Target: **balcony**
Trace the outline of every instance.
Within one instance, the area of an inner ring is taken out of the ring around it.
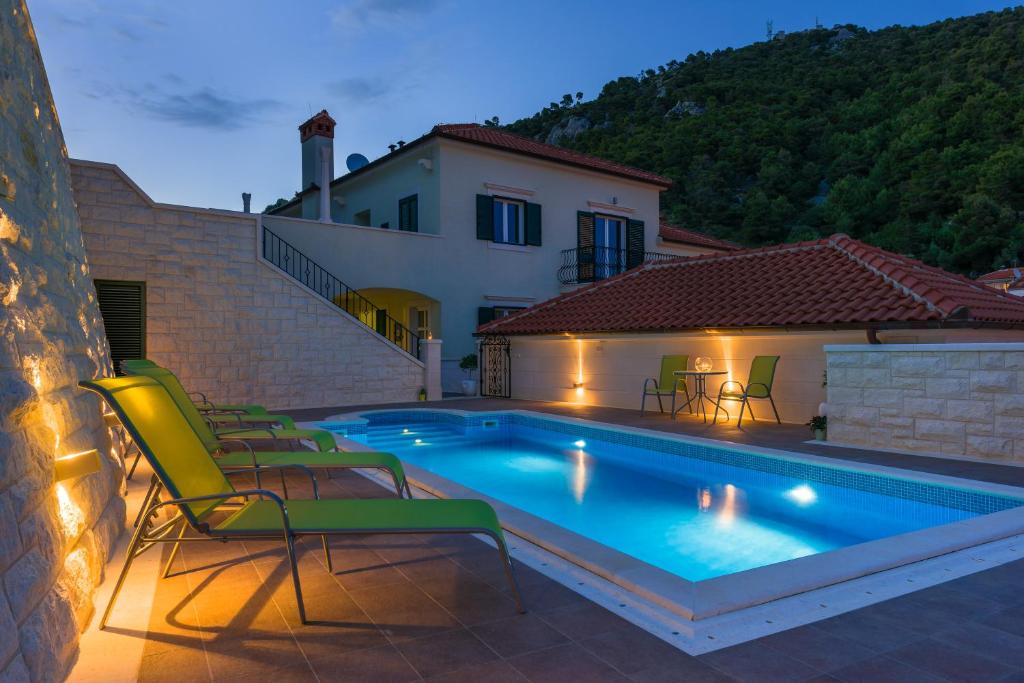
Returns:
[[[572,285],[589,283],[605,279],[623,272],[642,263],[654,261],[662,261],[681,258],[677,255],[655,252],[636,252],[628,250],[604,247],[582,247],[562,250],[562,263],[558,271],[559,282],[563,285]]]

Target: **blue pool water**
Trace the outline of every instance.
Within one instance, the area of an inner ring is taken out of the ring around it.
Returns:
[[[955,521],[1021,505],[1024,501],[967,490],[747,453],[737,448],[699,445],[672,439],[633,434],[596,425],[588,427],[520,414],[499,413],[466,417],[441,412],[392,411],[366,414],[368,425],[347,426],[329,423],[323,425],[429,471],[511,505],[693,582]]]

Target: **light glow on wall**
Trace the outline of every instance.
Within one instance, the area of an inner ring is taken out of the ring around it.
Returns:
[[[573,387],[575,391],[575,395],[578,402],[582,402],[585,397],[583,361],[583,341],[579,339],[576,340],[577,350],[577,370],[575,379],[573,383]]]

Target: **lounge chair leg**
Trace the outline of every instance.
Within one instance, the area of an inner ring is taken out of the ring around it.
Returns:
[[[293,537],[287,534],[285,539],[286,543],[296,597],[299,616],[302,624],[308,623],[306,617],[299,576]]]
[[[403,497],[403,484],[399,481],[397,473],[394,470],[388,469],[392,476],[394,486],[398,497],[401,498]]]
[[[142,541],[145,524],[138,524],[133,534],[132,538],[126,551],[125,561],[117,580],[113,591],[99,623],[99,629],[103,631],[133,561],[138,554],[137,550]],[[148,511],[148,506],[144,511]]]
[[[328,569],[329,573],[333,573],[333,567],[332,558],[327,535],[321,535],[326,564]]]
[[[128,471],[126,476],[126,480],[131,480],[140,461],[142,457],[142,453],[140,449],[132,442],[132,446],[136,453],[133,463]]]
[[[511,587],[516,604],[518,613],[525,614],[526,612],[519,586],[516,578],[507,546],[503,538],[490,532],[487,532],[495,542],[499,551],[508,581]]]
[[[173,563],[179,551],[181,543],[181,539],[184,535],[187,527],[187,521],[182,517],[181,526],[177,536],[177,540],[172,547],[171,552],[166,563],[162,574],[162,578],[168,578]]]
[[[782,423],[775,405],[773,399],[769,393],[768,397],[774,413],[778,424]]]
[[[150,509],[153,497],[156,495],[159,486],[159,481],[156,475],[151,476],[151,482],[135,520],[133,524],[133,528],[138,528],[146,512]]]
[[[661,413],[662,415],[664,412],[662,400],[660,392],[660,389],[658,389],[659,393],[657,394],[656,395],[658,401],[660,414]]]
[[[289,497],[284,470],[280,468],[279,472],[283,495],[284,499],[288,499]]]

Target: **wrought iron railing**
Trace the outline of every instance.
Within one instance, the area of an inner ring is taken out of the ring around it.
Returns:
[[[676,255],[654,252],[632,252],[627,250],[603,247],[580,247],[580,248],[561,250],[562,263],[558,271],[559,282],[564,285],[587,283],[605,279],[623,272],[628,269],[649,261],[661,261],[680,258]]]
[[[308,257],[272,231],[264,226],[262,242],[263,258],[305,286],[345,311],[416,358],[420,358],[419,337],[391,316]]]

